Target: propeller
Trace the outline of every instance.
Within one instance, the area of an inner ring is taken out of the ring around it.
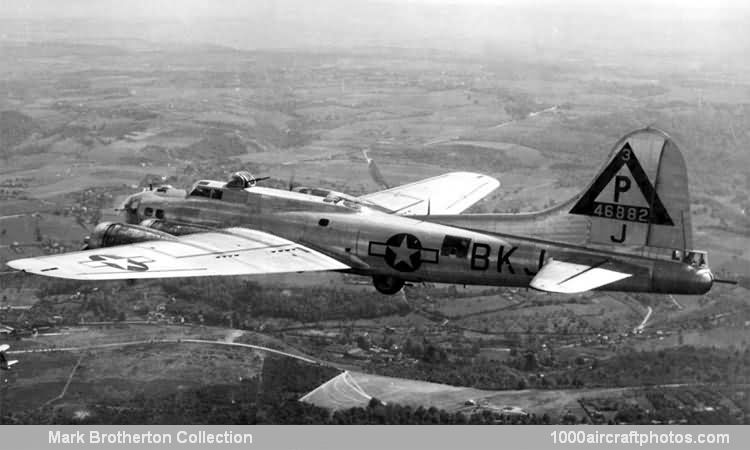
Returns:
[[[369,157],[367,149],[363,149],[362,152],[365,158],[368,165],[369,174],[374,181],[385,189],[389,189],[390,186],[383,176],[376,163],[373,159]]]
[[[90,250],[89,244],[91,239],[91,237],[90,235],[86,235],[83,239],[83,244],[80,249],[80,251]]]
[[[75,221],[76,219],[76,223],[86,231],[89,232],[91,231],[88,225],[88,224],[85,223],[83,217],[81,216],[76,216]]]
[[[293,165],[292,167],[292,171],[288,182],[288,190],[291,191],[294,189],[294,182],[296,175],[296,166]]]

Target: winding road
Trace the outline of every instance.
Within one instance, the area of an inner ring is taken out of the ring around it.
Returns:
[[[125,347],[135,345],[152,344],[175,343],[195,343],[200,344],[223,345],[249,348],[275,354],[292,358],[312,364],[316,364],[331,365],[328,363],[299,355],[267,347],[250,344],[239,343],[226,340],[222,341],[197,339],[150,339],[148,340],[143,340],[81,346],[52,348],[17,350],[10,350],[5,353],[7,354],[41,353],[46,352],[69,352],[92,350],[96,349]]]

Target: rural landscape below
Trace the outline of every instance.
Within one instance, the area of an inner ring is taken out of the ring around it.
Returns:
[[[259,19],[245,23],[226,16],[211,31],[177,21],[126,22],[115,18],[0,18],[0,266],[0,344],[10,344],[8,356],[20,361],[12,371],[0,372],[0,424],[493,424],[750,424],[750,140],[750,67],[741,44],[724,47],[725,53],[674,44],[632,48],[592,39],[584,44],[548,35],[535,38],[511,28],[492,39],[441,40],[444,30],[420,23],[423,39],[405,39],[409,24],[393,20],[393,36],[343,40],[357,28],[325,1],[334,23],[325,40],[312,45],[316,33],[291,19],[279,25],[287,40],[274,41]],[[381,189],[369,175],[364,149],[393,186],[453,171],[479,172],[499,179],[502,186],[467,212],[532,212],[562,203],[585,188],[621,136],[648,125],[664,130],[681,146],[689,172],[693,236],[696,248],[707,251],[713,273],[740,283],[715,286],[703,296],[614,293],[552,294],[528,289],[415,283],[392,297],[377,293],[369,278],[332,273],[93,282],[55,279],[11,272],[4,263],[19,258],[78,250],[98,222],[118,219],[116,208],[132,193],[163,184],[186,189],[199,179],[225,180],[239,169],[267,177],[264,187],[317,186],[357,196]],[[363,35],[391,20],[389,3],[366,2],[374,17]],[[543,20],[555,23],[556,10]]]

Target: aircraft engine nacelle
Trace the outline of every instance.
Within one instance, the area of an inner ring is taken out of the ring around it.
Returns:
[[[141,222],[139,226],[159,231],[174,236],[180,236],[204,232],[215,231],[213,228],[178,222],[168,222],[157,219],[148,219]]]
[[[94,249],[157,240],[171,240],[175,237],[165,232],[137,225],[108,222],[104,222],[97,225],[93,232],[86,240],[86,244],[84,249]]]
[[[396,277],[390,276],[378,275],[373,277],[373,284],[377,291],[383,294],[387,295],[391,295],[395,294],[400,291],[403,287],[405,283],[402,279]]]

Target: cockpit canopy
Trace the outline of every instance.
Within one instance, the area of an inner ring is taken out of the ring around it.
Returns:
[[[221,199],[223,193],[224,183],[208,180],[202,180],[195,183],[189,192],[188,196],[197,197],[205,197],[215,199]]]
[[[326,189],[299,187],[290,192],[285,190],[258,187],[252,191],[263,196],[277,198],[284,202],[299,202],[303,204],[322,202],[330,205],[339,206],[352,210],[359,211],[364,206],[384,212],[392,212],[368,201],[339,192]],[[201,197],[232,202],[245,202],[247,197],[242,190],[253,186],[259,181],[267,179],[270,177],[262,177],[256,178],[247,171],[240,171],[232,174],[226,183],[212,180],[201,180],[196,182],[188,192],[187,197]],[[309,197],[317,197],[322,200],[313,200]]]

